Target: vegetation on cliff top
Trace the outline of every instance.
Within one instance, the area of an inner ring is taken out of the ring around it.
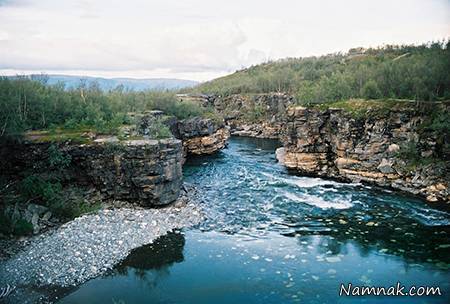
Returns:
[[[386,98],[420,100],[450,99],[450,41],[425,44],[418,46],[387,46],[379,48],[364,49],[360,48],[352,49],[346,54],[334,54],[318,57],[296,58],[289,58],[262,64],[238,71],[233,74],[207,82],[193,88],[191,92],[226,95],[248,93],[286,92],[295,96],[300,104],[331,102],[353,98],[375,99]]]
[[[388,111],[397,110],[402,111],[411,109],[412,107],[419,109],[419,103],[411,100],[391,99],[349,99],[347,100],[324,103],[312,104],[311,103],[310,107],[317,108],[323,110],[331,108],[338,108],[342,109],[348,113],[355,118],[384,117],[390,112]]]
[[[181,119],[197,116],[207,115],[211,111],[194,102],[178,100],[174,92],[162,91],[149,91],[137,92],[125,90],[121,86],[107,92],[102,91],[96,83],[92,83],[88,86],[82,83],[76,88],[66,90],[63,83],[49,86],[45,84],[45,76],[41,79],[30,79],[26,77],[18,77],[13,79],[0,76],[0,139],[10,136],[21,134],[25,131],[34,130],[49,130],[48,139],[57,139],[61,137],[74,136],[79,139],[78,133],[92,131],[102,134],[116,134],[120,126],[129,122],[127,112],[142,112],[148,110],[161,110],[169,115],[173,115]]]

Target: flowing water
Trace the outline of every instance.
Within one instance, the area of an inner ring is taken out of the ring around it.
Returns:
[[[159,239],[156,243],[137,249],[108,275],[87,282],[62,299],[60,303],[318,303],[391,303],[450,303],[450,241],[450,214],[430,207],[420,200],[377,188],[291,175],[275,160],[274,153],[277,143],[273,141],[245,138],[232,138],[228,148],[214,156],[190,159],[184,168],[186,182],[197,186],[207,219],[198,227],[172,233]],[[398,282],[406,286],[440,286],[442,296],[422,297],[338,297],[340,283],[390,287]]]

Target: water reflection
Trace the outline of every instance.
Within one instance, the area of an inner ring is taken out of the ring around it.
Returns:
[[[183,250],[185,243],[184,235],[178,232],[172,232],[157,239],[154,243],[146,245],[136,249],[123,261],[117,266],[116,270],[120,273],[124,272],[129,268],[145,271],[151,269],[159,270],[170,267],[172,264],[184,261]]]
[[[377,250],[385,254],[393,254],[402,257],[409,262],[423,262],[434,263],[441,267],[447,268],[446,264],[450,263],[450,252],[447,244],[450,239],[450,231],[449,226],[424,226],[411,219],[405,218],[398,218],[394,224],[383,218],[371,217],[369,221],[361,221],[356,217],[349,217],[347,213],[341,213],[328,216],[325,220],[316,216],[309,216],[305,219],[287,219],[282,223],[289,228],[283,229],[279,229],[281,234],[285,236],[300,237],[311,235],[326,235],[332,237],[337,252],[340,245],[351,241],[359,246],[361,252]],[[308,222],[317,223],[322,223],[321,229],[307,225]],[[325,247],[330,248],[330,243]],[[290,222],[294,224],[285,223]]]
[[[136,249],[123,261],[115,268],[117,274],[126,276],[133,275],[137,276],[151,288],[156,287],[158,282],[170,274],[169,268],[175,263],[183,262],[184,259],[183,252],[185,241],[184,235],[178,232],[174,232],[160,237],[153,243]]]
[[[171,275],[170,269],[176,264],[184,261],[183,251],[185,246],[185,236],[177,231],[160,237],[154,243],[140,247],[132,251],[129,256],[118,265],[111,271],[103,276],[89,281],[78,287],[70,290],[65,290],[61,289],[55,296],[62,298],[58,303],[88,303],[92,304],[113,303],[145,303],[151,298],[163,299],[164,295],[159,292],[161,283],[170,279]]]

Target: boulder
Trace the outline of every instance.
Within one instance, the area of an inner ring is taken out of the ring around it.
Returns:
[[[395,153],[399,151],[400,149],[399,145],[395,144],[390,144],[387,150],[388,153]]]
[[[393,173],[396,171],[393,169],[393,165],[392,161],[386,160],[388,159],[383,158],[379,165],[378,164],[377,169],[381,172],[386,174]]]

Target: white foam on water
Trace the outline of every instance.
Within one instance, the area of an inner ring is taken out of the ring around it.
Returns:
[[[445,226],[450,225],[450,215],[447,213],[443,211],[433,209],[429,209],[417,207],[418,208],[412,208],[411,210],[411,214],[415,219],[419,221],[423,224],[427,226]]]
[[[303,203],[316,207],[323,209],[347,209],[353,207],[353,204],[349,201],[335,200],[337,201],[327,201],[317,196],[306,194],[297,195],[289,192],[285,192],[284,195],[289,199],[296,202]]]
[[[393,206],[397,209],[403,210],[405,215],[409,218],[412,218],[418,221],[422,224],[426,226],[446,226],[450,225],[450,213],[440,210],[429,207],[425,203],[421,202],[405,202],[401,201],[401,203],[395,201],[391,198],[387,199],[380,198],[382,202]]]
[[[295,185],[301,188],[312,188],[318,186],[328,185],[332,185],[339,186],[340,184],[336,182],[327,180],[319,179],[321,178],[317,178],[299,177],[301,178],[291,179],[286,179],[287,183]]]
[[[340,186],[345,185],[355,185],[353,184],[344,184],[329,180],[325,180],[320,178],[302,177],[290,176],[288,178],[280,177],[274,175],[269,173],[262,172],[261,174],[274,180],[299,187],[302,188],[311,188],[319,186],[328,185]]]

